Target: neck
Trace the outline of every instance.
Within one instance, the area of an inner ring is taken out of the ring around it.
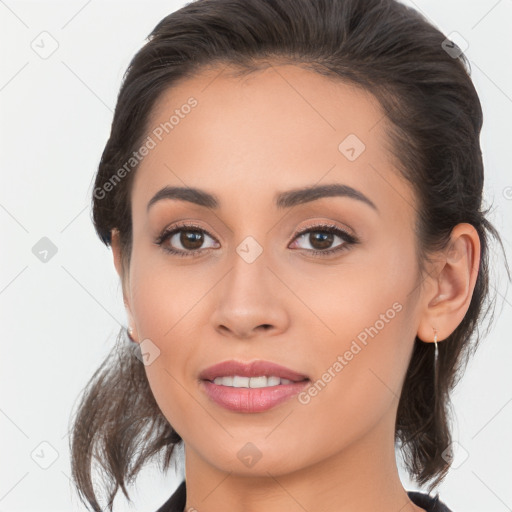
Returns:
[[[187,496],[185,510],[196,510],[202,512],[212,512],[220,510],[224,512],[299,512],[319,510],[323,512],[374,512],[378,510],[384,512],[426,512],[411,502],[399,478],[394,447],[394,423],[383,421],[361,438],[328,457],[284,474],[279,474],[262,465],[263,458],[250,470],[244,474],[231,469],[213,466],[189,446],[185,445],[185,466]]]

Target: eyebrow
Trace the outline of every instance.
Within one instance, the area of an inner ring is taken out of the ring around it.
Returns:
[[[290,208],[302,204],[310,202],[327,197],[345,197],[357,200],[366,204],[377,212],[379,211],[376,205],[366,196],[361,192],[347,185],[341,184],[327,184],[325,185],[304,187],[290,190],[276,194],[275,199],[275,204],[278,209]],[[147,207],[147,212],[155,202],[165,199],[170,199],[186,201],[201,206],[213,209],[218,209],[220,205],[220,201],[216,195],[207,192],[196,188],[186,187],[178,187],[166,186],[157,192],[149,201]]]

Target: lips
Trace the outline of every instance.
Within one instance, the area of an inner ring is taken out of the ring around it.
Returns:
[[[200,373],[199,377],[201,380],[212,381],[217,377],[235,376],[248,377],[253,377],[264,376],[268,377],[273,376],[298,382],[310,379],[307,376],[285,367],[268,361],[259,360],[246,363],[233,360],[228,360],[207,368]]]

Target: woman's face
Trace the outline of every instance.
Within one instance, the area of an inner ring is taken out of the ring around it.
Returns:
[[[144,157],[135,175],[132,192],[133,248],[125,294],[136,341],[142,342],[148,380],[160,409],[185,442],[188,464],[203,464],[221,471],[257,475],[278,475],[301,469],[360,445],[372,451],[392,446],[398,399],[420,320],[422,287],[418,279],[414,230],[416,201],[409,185],[400,178],[387,148],[385,116],[374,98],[358,88],[331,80],[296,66],[280,65],[239,78],[220,73],[220,67],[193,77],[168,90],[153,110]],[[265,386],[252,391],[204,382],[199,375],[211,365],[232,360],[244,363],[260,360],[276,363],[310,379],[306,382],[272,387],[262,379],[250,382]],[[165,187],[192,189],[214,196],[218,203],[197,204],[191,191],[179,198],[162,197],[148,206],[154,196]],[[338,185],[331,195],[309,193],[297,194],[297,190]],[[177,226],[182,229],[156,244],[163,232]],[[231,406],[221,405],[205,390],[209,387]],[[274,395],[285,396],[292,389],[287,399],[273,402]]]

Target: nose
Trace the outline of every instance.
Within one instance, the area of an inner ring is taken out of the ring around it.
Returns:
[[[280,273],[274,268],[270,268],[264,251],[255,261],[249,263],[237,254],[234,255],[232,267],[216,288],[215,296],[211,298],[215,301],[215,308],[211,317],[211,321],[215,330],[222,335],[242,339],[250,339],[264,333],[275,335],[285,331],[288,327],[289,321],[289,313],[286,302],[290,300],[290,293],[275,274]]]

